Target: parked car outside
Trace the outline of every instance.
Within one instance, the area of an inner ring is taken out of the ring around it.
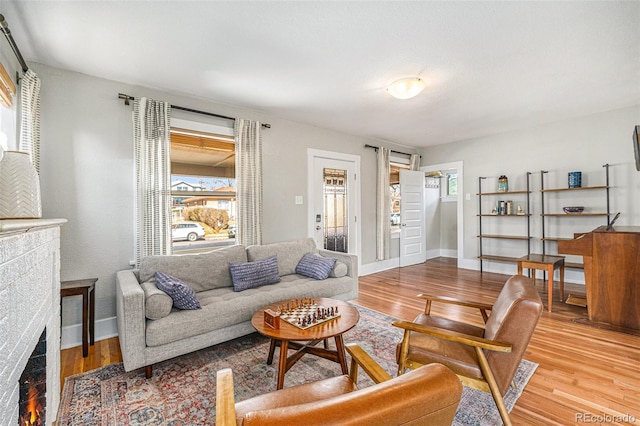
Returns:
[[[235,238],[236,236],[236,226],[234,225],[229,225],[227,230],[228,232],[228,238]]]
[[[184,240],[191,241],[195,241],[205,236],[205,231],[203,227],[199,223],[195,222],[181,222],[172,225],[172,240],[175,241]]]

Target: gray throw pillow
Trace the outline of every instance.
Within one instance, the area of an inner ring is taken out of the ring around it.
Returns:
[[[232,278],[234,292],[238,292],[266,285],[280,282],[280,277],[278,271],[278,264],[276,255],[270,257],[252,262],[229,263],[230,270]]]
[[[333,278],[338,278],[346,276],[348,272],[348,268],[347,265],[339,261],[336,261],[336,263],[334,267],[329,276]]]
[[[156,283],[152,281],[148,281],[140,284],[144,292],[145,298],[145,315],[148,319],[157,320],[168,316],[171,312],[173,305],[173,299],[165,292],[157,288]]]
[[[329,277],[329,275],[335,266],[336,260],[335,258],[323,257],[310,253],[306,253],[299,262],[296,267],[295,273],[319,280],[323,280]]]
[[[201,307],[194,290],[180,280],[167,274],[160,272],[155,272],[156,286],[161,290],[168,294],[172,298],[174,307],[184,310],[193,310],[200,309]]]

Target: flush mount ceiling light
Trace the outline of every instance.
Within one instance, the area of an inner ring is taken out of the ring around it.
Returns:
[[[426,87],[425,82],[421,79],[417,77],[407,77],[395,81],[388,86],[387,91],[394,97],[400,99],[408,99],[416,96]]]

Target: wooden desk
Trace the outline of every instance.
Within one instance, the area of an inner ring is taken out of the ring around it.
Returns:
[[[636,226],[617,227],[609,229],[604,225],[590,232],[575,235],[573,240],[558,241],[558,252],[583,256],[584,262],[585,282],[587,301],[588,320],[598,325],[609,325],[629,330],[640,330],[640,227]]]
[[[552,311],[553,278],[555,269],[559,269],[560,277],[559,287],[560,293],[560,300],[564,302],[564,256],[557,256],[538,254],[532,254],[534,253],[518,258],[517,265],[517,274],[522,276],[523,268],[533,269],[534,281],[535,279],[535,270],[537,269],[546,271],[548,283],[547,287],[548,299],[548,312]]]
[[[88,357],[88,344],[94,345],[95,341],[95,284],[98,278],[83,279],[70,281],[65,281],[61,282],[61,298],[71,296],[82,296],[82,343],[83,357]]]

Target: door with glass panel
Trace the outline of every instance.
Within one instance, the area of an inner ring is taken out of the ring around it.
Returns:
[[[315,157],[313,169],[313,195],[312,206],[313,215],[311,219],[313,226],[313,233],[317,246],[328,250],[349,253],[356,253],[356,210],[355,205],[356,177],[355,166],[353,162]]]

